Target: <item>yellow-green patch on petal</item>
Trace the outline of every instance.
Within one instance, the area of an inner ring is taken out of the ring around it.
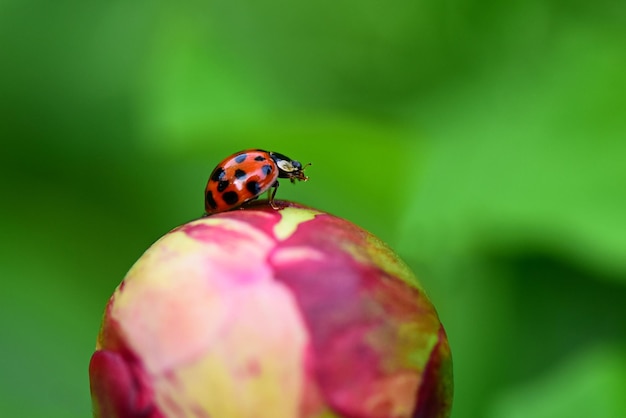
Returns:
[[[283,241],[292,235],[300,224],[314,219],[318,215],[323,213],[313,209],[286,207],[280,211],[281,218],[274,228],[274,235],[279,241]]]
[[[367,237],[367,243],[363,246],[366,250],[369,257],[379,266],[385,271],[395,277],[399,278],[413,287],[417,287],[420,291],[424,291],[420,282],[406,264],[405,262],[400,259],[398,255],[389,248],[388,245],[374,235],[368,234]]]

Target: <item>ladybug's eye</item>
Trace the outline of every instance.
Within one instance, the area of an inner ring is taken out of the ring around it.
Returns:
[[[302,165],[299,161],[293,160],[292,163],[293,168],[297,170],[301,170],[302,169]]]
[[[291,172],[296,170],[296,168],[294,164],[293,165],[291,161],[285,160],[278,160],[276,162],[278,166],[282,171],[287,172]]]

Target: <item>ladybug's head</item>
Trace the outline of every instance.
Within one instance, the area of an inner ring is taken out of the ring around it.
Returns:
[[[272,158],[276,164],[279,170],[278,178],[288,178],[293,184],[296,180],[303,181],[307,181],[308,177],[304,173],[305,168],[312,164],[310,163],[303,166],[299,161],[293,160],[286,156],[275,152],[269,152]]]

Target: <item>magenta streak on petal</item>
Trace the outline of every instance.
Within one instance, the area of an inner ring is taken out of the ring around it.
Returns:
[[[384,325],[383,320],[371,306],[371,302],[362,290],[362,279],[364,275],[359,274],[357,265],[350,265],[350,261],[345,254],[336,254],[328,257],[323,263],[301,261],[291,266],[284,265],[276,268],[275,277],[291,289],[303,312],[303,316],[309,328],[312,346],[316,356],[314,374],[324,397],[335,412],[348,416],[362,413],[363,404],[362,399],[369,394],[370,384],[381,376],[381,354],[367,344],[367,335]]]
[[[260,376],[262,372],[262,368],[260,363],[258,359],[249,359],[246,363],[240,366],[236,367],[233,371],[234,375],[239,379],[243,381],[245,379],[251,379],[256,378]]]
[[[248,238],[248,235],[242,232],[221,226],[202,223],[184,225],[177,230],[182,232],[194,240],[202,241],[213,244],[226,245],[232,245],[238,240],[244,240]]]
[[[211,216],[211,220],[225,218],[225,223],[208,224],[206,223],[194,223],[181,226],[174,231],[186,233],[190,238],[213,245],[218,245],[223,249],[227,250],[231,247],[234,251],[240,242],[248,242],[260,232],[270,239],[275,241],[274,234],[274,227],[280,220],[280,215],[274,212],[268,213],[257,211],[251,211],[238,210],[222,214],[220,213]],[[233,221],[240,222],[241,228],[237,229],[233,229],[231,225]]]
[[[260,208],[255,208],[255,210],[243,210],[235,211],[230,213],[230,218],[250,224],[253,227],[263,232],[270,237],[274,237],[274,229],[277,223],[280,222],[281,218],[280,212],[275,210],[268,206],[265,211]]]
[[[415,288],[381,270],[374,271],[376,277],[371,280],[367,280],[365,284],[370,292],[374,295],[387,315],[397,321],[408,322],[412,322],[421,317],[423,321],[430,320],[433,332],[438,328],[439,322],[433,306],[426,296]]]
[[[203,410],[201,406],[194,406],[193,408],[192,406],[193,415],[191,415],[195,418],[211,418],[211,416],[207,411]]]
[[[111,319],[111,311],[114,299],[112,298],[108,301],[105,311],[105,317],[99,339],[102,347],[93,354],[89,368],[92,398],[94,402],[95,412],[100,412],[95,417],[137,418],[159,418],[164,417],[154,404],[154,394],[150,382],[140,361],[121,338],[119,326],[117,322]]]
[[[365,410],[364,399],[372,395],[371,388],[384,374],[383,362],[390,353],[382,352],[383,348],[370,346],[368,336],[373,334],[378,330],[388,327],[384,311],[379,309],[364,290],[369,285],[365,282],[375,278],[366,271],[357,272],[361,266],[354,264],[350,267],[350,260],[340,256],[320,263],[316,262],[310,264],[298,263],[296,268],[301,269],[298,274],[285,265],[276,271],[276,277],[291,288],[302,310],[309,329],[316,358],[314,373],[323,397],[336,413],[346,416],[375,416]],[[377,416],[386,416],[384,412]]]
[[[256,359],[251,359],[247,362],[245,370],[247,376],[252,378],[257,377],[262,373],[262,370],[260,362]]]
[[[371,384],[382,376],[381,354],[367,343],[367,335],[381,327],[385,327],[383,313],[365,290],[375,286],[372,282],[379,276],[375,268],[359,264],[348,254],[336,247],[332,232],[324,231],[325,224],[311,225],[318,222],[309,222],[300,226],[295,234],[278,247],[309,245],[324,252],[325,260],[300,260],[294,263],[285,262],[274,266],[276,279],[282,282],[291,289],[302,310],[312,338],[311,342],[316,358],[314,374],[326,401],[335,412],[348,416],[364,414],[363,398],[368,395]]]
[[[153,402],[153,392],[143,371],[138,364],[124,357],[119,353],[111,351],[99,350],[94,353],[91,359],[89,370],[91,386],[91,390],[96,416],[104,418],[108,417],[125,418],[163,418],[161,412],[157,410]]]
[[[164,372],[159,378],[167,380],[168,386],[171,390],[165,391],[161,390],[159,393],[158,403],[168,416],[179,417],[184,417],[188,416],[185,410],[180,403],[180,399],[176,399],[175,394],[178,393],[185,393],[185,386],[189,384],[190,382],[181,381],[176,374],[176,370],[171,369]],[[189,402],[185,404],[185,408],[189,408],[194,411],[193,418],[210,418],[210,414],[202,408],[202,406],[193,404]],[[191,382],[192,386],[195,382]]]
[[[281,220],[280,212],[273,209],[268,205],[267,207],[259,206],[255,206],[255,210],[245,210],[239,209],[223,213],[220,213],[210,216],[210,219],[218,219],[222,218],[230,220],[234,220],[244,222],[250,225],[254,228],[266,234],[267,236],[272,237],[275,225]]]
[[[442,377],[448,375],[447,371],[443,370],[446,366],[451,368],[451,363],[447,339],[443,327],[440,327],[438,335],[438,341],[432,351],[426,367],[423,374],[423,381],[417,395],[417,404],[412,418],[435,418],[446,417],[450,409],[451,392],[452,392],[451,381],[442,381]]]
[[[340,405],[355,402],[351,397],[368,394],[362,391],[354,382],[367,382],[379,376],[378,365],[380,360],[379,355],[372,347],[367,344],[366,336],[376,325],[365,323],[360,324],[356,322],[347,325],[346,329],[338,329],[325,341],[318,345],[318,349],[326,354],[318,357],[317,363],[319,382],[322,387],[333,388],[332,394],[328,394],[336,404]]]
[[[422,314],[431,312],[432,306],[418,291],[401,280],[386,273],[378,266],[355,257],[339,245],[351,242],[355,252],[367,244],[367,233],[345,221],[321,215],[315,219],[301,224],[292,236],[277,245],[276,251],[292,247],[309,247],[323,253],[323,260],[316,259],[291,261],[277,256],[275,264],[270,260],[275,272],[275,278],[291,289],[301,309],[310,332],[315,361],[313,373],[321,390],[321,395],[335,412],[347,416],[360,416],[383,417],[392,415],[393,405],[389,404],[374,412],[365,410],[364,400],[388,372],[389,358],[394,356],[395,344],[393,340],[373,346],[370,339],[377,335],[394,335],[399,324],[413,321]]]
[[[176,417],[185,417],[185,412],[176,401],[172,399],[171,394],[167,393],[161,395],[160,400],[163,404],[163,408],[164,408],[168,415]]]

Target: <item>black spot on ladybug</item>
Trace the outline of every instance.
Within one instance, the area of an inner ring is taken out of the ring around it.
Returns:
[[[223,179],[225,175],[225,170],[221,167],[219,167],[215,169],[210,179],[217,182]]]
[[[236,178],[240,179],[246,176],[246,172],[244,171],[245,170],[237,169],[234,174]]]
[[[235,158],[235,162],[238,163],[242,163],[247,158],[247,154],[241,154],[236,157]]]
[[[236,192],[232,191],[228,191],[223,194],[222,197],[225,203],[229,205],[234,205],[239,199],[239,198]]]
[[[217,205],[216,201],[215,201],[211,191],[207,191],[206,196],[206,202],[211,209],[215,209],[217,206]]]
[[[252,194],[256,196],[256,195],[260,194],[261,190],[261,187],[258,182],[254,181],[250,181],[246,183],[246,187],[248,191]]]
[[[268,175],[272,172],[272,166],[268,164],[267,164],[262,167],[263,174],[267,176]]]
[[[264,161],[267,159],[261,155],[258,156],[253,159],[256,161]]]
[[[222,192],[228,187],[229,183],[228,181],[224,180],[220,181],[219,181],[217,189],[220,192]]]

